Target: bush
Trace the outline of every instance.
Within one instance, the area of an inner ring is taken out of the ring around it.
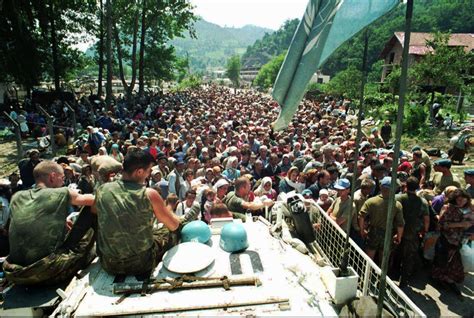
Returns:
[[[180,90],[184,90],[190,88],[199,88],[202,83],[201,79],[199,76],[195,75],[190,75],[190,76],[183,79],[179,84],[177,88],[178,92]]]

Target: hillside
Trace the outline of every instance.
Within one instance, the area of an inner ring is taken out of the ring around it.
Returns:
[[[170,43],[175,46],[177,55],[182,56],[188,55],[190,60],[190,66],[192,71],[204,71],[212,68],[219,67],[224,68],[228,58],[233,55],[238,54],[243,54],[248,46],[265,36],[271,34],[272,30],[255,26],[249,25],[239,28],[223,27],[206,21],[201,19],[195,23],[195,28],[196,38],[194,39],[188,35],[184,38],[175,39]]]
[[[412,32],[432,32],[437,31],[457,33],[474,33],[474,1],[468,0],[447,1],[443,0],[419,0],[414,2],[414,10],[412,22]],[[259,67],[266,63],[273,57],[278,55],[287,50],[299,20],[291,20],[279,30],[257,42],[246,50],[243,56],[243,65]],[[403,30],[405,18],[405,5],[399,5],[394,10],[377,21],[369,27],[369,40],[368,59],[370,68],[376,62],[381,51],[394,32]],[[328,59],[322,69],[325,74],[333,75],[346,68],[350,63],[361,64],[361,59],[363,48],[362,34],[358,34],[352,39],[344,44]]]
[[[287,20],[280,29],[270,34],[265,34],[262,39],[256,41],[253,45],[248,47],[242,58],[242,65],[244,68],[255,67],[260,67],[268,62],[271,58],[280,54],[288,48],[294,33],[298,25],[299,19]]]
[[[251,25],[247,25],[241,28],[223,27],[200,19],[194,24],[196,38],[191,38],[188,33],[182,38],[175,38],[169,43],[175,47],[176,55],[180,57],[189,57],[191,71],[196,72],[204,72],[212,68],[224,68],[229,57],[236,54],[242,55],[248,47],[260,39],[271,34],[273,30]],[[87,57],[94,57],[96,49],[92,46],[85,51]]]

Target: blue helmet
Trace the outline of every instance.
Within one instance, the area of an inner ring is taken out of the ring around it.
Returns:
[[[222,249],[228,252],[234,252],[244,250],[249,246],[247,238],[247,233],[243,225],[239,223],[229,223],[224,226],[221,231],[220,246]]]
[[[204,243],[208,242],[211,237],[211,232],[209,226],[205,222],[198,220],[189,223],[184,226],[181,232],[181,242],[195,242]]]

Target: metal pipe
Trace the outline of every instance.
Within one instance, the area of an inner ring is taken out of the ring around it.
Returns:
[[[388,205],[387,218],[384,243],[383,256],[381,269],[382,269],[380,280],[378,301],[377,308],[377,317],[381,317],[383,308],[383,304],[385,296],[386,279],[392,238],[393,215],[393,211],[395,204],[395,191],[397,187],[397,169],[399,160],[400,146],[403,127],[403,121],[404,107],[407,84],[408,61],[408,57],[410,38],[411,23],[413,8],[413,0],[408,0],[407,3],[403,53],[402,58],[402,65],[400,81],[399,104],[397,116],[396,135],[394,152],[395,154],[392,166],[391,184]]]
[[[352,207],[353,205],[354,194],[356,190],[356,184],[358,176],[357,174],[358,170],[358,164],[359,153],[357,149],[360,144],[362,136],[362,118],[364,107],[364,91],[366,82],[367,74],[367,62],[368,40],[368,28],[366,28],[364,35],[364,47],[362,69],[362,78],[360,92],[360,102],[358,115],[357,130],[355,146],[356,146],[356,150],[353,157],[355,164],[355,169],[352,176],[351,185],[351,191],[349,200],[349,206]],[[353,213],[352,208],[350,208],[349,219],[348,217],[346,228],[346,237],[343,254],[341,258],[340,265],[340,276],[346,276],[348,273],[347,268],[348,264],[349,250],[350,245],[349,242],[350,232],[352,223]]]
[[[20,126],[17,121],[14,120],[8,113],[4,111],[5,116],[13,123],[15,132],[15,136],[17,147],[17,158],[19,162],[22,158],[23,160],[23,148],[22,144],[21,131]]]

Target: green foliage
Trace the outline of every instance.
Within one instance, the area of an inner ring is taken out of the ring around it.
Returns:
[[[253,86],[254,85],[263,89],[267,89],[273,86],[277,76],[285,57],[286,53],[282,53],[265,64],[259,71],[256,77],[253,82]]]
[[[226,70],[226,76],[230,79],[233,84],[235,88],[239,87],[240,79],[240,75],[241,63],[240,58],[238,55],[234,55],[228,60]]]
[[[412,32],[432,32],[436,30],[443,32],[462,33],[472,33],[474,22],[474,0],[458,0],[454,1],[438,0],[416,0],[414,4],[414,9],[412,21]],[[404,31],[406,5],[399,5],[395,9],[379,19],[370,26],[368,53],[368,67],[373,70],[369,77],[369,81],[380,81],[381,71],[377,74],[372,67],[380,59],[380,54],[388,40],[392,37],[394,32]],[[274,33],[265,37],[248,48],[242,59],[244,67],[251,66],[260,66],[268,62],[271,58],[280,54],[288,48],[299,21],[297,19],[286,22],[284,26]],[[332,55],[328,59],[323,66],[322,70],[324,74],[332,76],[345,69],[352,63],[360,70],[364,41],[362,32],[345,43]]]
[[[245,68],[254,67],[260,67],[269,62],[272,58],[281,54],[287,50],[290,44],[299,22],[297,18],[292,20],[287,20],[280,29],[271,34],[267,33],[262,39],[258,40],[252,45],[248,47],[242,58],[242,63]]]
[[[182,90],[199,88],[202,83],[202,79],[197,75],[195,74],[193,74],[183,79],[179,84],[176,89],[178,91],[182,91]]]
[[[14,80],[17,84],[24,85],[28,90],[44,78],[63,77],[80,65],[76,60],[80,53],[71,47],[83,41],[83,35],[93,29],[93,19],[97,4],[95,0],[83,0],[79,1],[67,0],[50,0],[46,1],[3,1],[0,6],[0,37],[2,44],[0,48],[0,74],[3,74],[5,79]]]
[[[472,33],[474,22],[474,2],[470,0],[458,0],[454,1],[438,0],[419,0],[414,2],[414,9],[412,21],[412,32],[432,32],[436,30],[443,32],[462,33]],[[379,54],[383,49],[388,40],[392,37],[394,32],[403,31],[405,20],[405,5],[400,5],[392,11],[382,17],[370,26],[370,32],[368,52],[368,63],[369,67],[379,60]],[[332,55],[329,58],[323,66],[323,74],[334,75],[339,71],[344,69],[355,59],[361,65],[361,57],[364,43],[363,34],[360,33],[344,44]]]
[[[360,90],[362,78],[362,72],[352,65],[346,69],[340,72],[334,77],[330,81],[327,85],[326,92],[331,95],[338,96],[342,96],[353,99],[360,97]]]
[[[183,58],[178,57],[176,60],[175,65],[175,77],[179,84],[186,76],[189,72],[190,66],[189,61],[189,57],[187,56]]]
[[[272,30],[255,26],[248,25],[241,28],[223,27],[200,19],[195,24],[195,38],[187,34],[182,38],[173,39],[170,43],[176,48],[176,55],[182,57],[189,56],[189,65],[192,72],[208,70],[212,68],[221,68],[225,67],[228,57],[234,55],[244,53],[247,47],[263,37],[267,33],[272,33]]]
[[[466,74],[466,69],[469,65],[468,56],[464,51],[462,47],[452,47],[448,46],[450,34],[444,34],[439,32],[434,34],[433,40],[427,41],[427,45],[433,48],[435,51],[427,54],[417,63],[413,67],[413,78],[416,85],[428,85],[436,87],[459,88],[464,84],[465,79],[463,75]]]
[[[382,70],[384,62],[383,60],[378,60],[373,64],[368,72],[367,77],[367,82],[370,83],[375,83],[380,82],[381,78]]]
[[[155,80],[157,79],[167,81],[172,81],[175,77],[174,70],[176,57],[175,56],[173,47],[167,47],[163,45],[161,46],[157,46],[149,47],[146,54],[145,59],[145,77],[149,80]]]
[[[384,84],[389,90],[395,94],[398,94],[399,90],[399,85],[401,74],[401,68],[398,66],[394,66],[394,67],[391,72],[385,79]]]

